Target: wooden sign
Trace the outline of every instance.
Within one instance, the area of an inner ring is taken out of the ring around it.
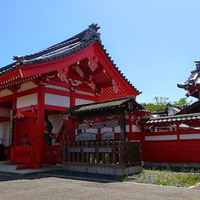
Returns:
[[[103,122],[95,122],[94,124],[93,122],[92,128],[97,129],[103,128],[104,126]]]
[[[105,132],[107,133],[103,133],[101,139],[104,140],[111,140],[115,139],[115,136],[114,132]]]
[[[89,129],[89,124],[87,123],[81,123],[83,124],[79,124],[78,128],[80,129],[78,130],[83,129]]]
[[[118,120],[110,120],[112,121],[108,121],[106,124],[107,129],[108,128],[117,127],[118,125]]]
[[[99,152],[102,153],[111,153],[112,152],[112,148],[99,148]]]
[[[95,153],[95,148],[85,148],[82,150],[86,153]]]
[[[77,135],[76,137],[76,141],[91,141],[96,140],[96,135],[94,134],[88,133],[84,133],[80,135]]]
[[[70,153],[77,153],[81,152],[81,149],[79,148],[70,148],[69,151],[70,149]]]

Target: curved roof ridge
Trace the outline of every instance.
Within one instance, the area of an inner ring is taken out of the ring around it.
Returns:
[[[35,63],[48,61],[54,59],[58,59],[58,58],[66,56],[65,54],[64,56],[61,54],[66,53],[61,51],[62,52],[58,53],[59,50],[70,45],[73,46],[73,45],[78,43],[79,41],[79,45],[78,46],[76,45],[71,49],[76,50],[76,48],[80,47],[80,49],[85,48],[83,47],[87,46],[96,40],[100,40],[100,33],[98,33],[98,29],[101,28],[96,24],[91,24],[88,29],[85,30],[80,33],[79,33],[72,37],[57,44],[51,46],[43,50],[36,53],[23,56],[14,56],[13,59],[20,63],[22,65],[26,65],[33,64]],[[43,56],[47,58],[49,56],[45,56],[46,54],[50,54],[48,55],[50,56],[48,60],[40,57]],[[54,52],[58,52],[54,54]]]

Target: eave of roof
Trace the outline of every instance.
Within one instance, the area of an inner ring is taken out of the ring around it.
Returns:
[[[196,113],[200,112],[200,101],[197,101],[195,102],[191,105],[187,107],[186,107],[179,112],[175,114],[177,115],[184,114]]]

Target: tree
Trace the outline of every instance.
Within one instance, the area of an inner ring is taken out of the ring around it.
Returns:
[[[155,103],[142,103],[140,104],[144,106],[146,110],[153,111],[161,110],[166,108],[167,103],[172,103],[170,102],[168,97],[160,97],[156,96],[153,98],[154,102]],[[190,105],[194,102],[191,100],[188,102],[187,103],[187,98],[181,98],[177,101],[175,101],[171,104],[176,105]]]
[[[173,102],[174,105],[187,105],[185,104],[190,105],[194,102],[191,100],[188,102],[186,96],[185,98],[180,98],[180,100],[176,101]]]
[[[167,100],[170,98],[164,97],[158,97],[156,96],[153,98],[155,102],[153,103],[141,103],[141,105],[143,105],[146,109],[147,110],[151,111],[155,111],[163,109],[165,109],[167,103],[171,103]]]

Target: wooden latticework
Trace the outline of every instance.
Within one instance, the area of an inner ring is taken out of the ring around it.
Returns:
[[[93,165],[116,166],[120,166],[127,167],[141,165],[141,159],[140,142],[120,141],[103,141],[101,142],[82,142],[66,143],[64,146],[64,157],[63,159],[64,163],[70,163],[84,165],[82,164],[89,165]]]

